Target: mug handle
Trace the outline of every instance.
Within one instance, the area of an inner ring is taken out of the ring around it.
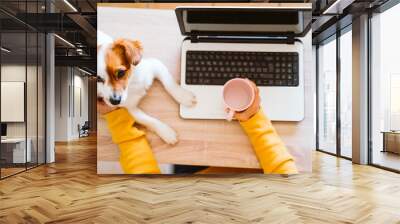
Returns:
[[[235,111],[229,108],[226,109],[228,113],[227,114],[226,120],[228,121],[232,121]]]

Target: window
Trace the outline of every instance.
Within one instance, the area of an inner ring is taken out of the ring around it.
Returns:
[[[324,44],[320,45],[318,49],[318,96],[318,116],[319,114],[318,123],[318,149],[324,151],[331,153],[336,153],[336,38]]]
[[[318,150],[330,153],[345,158],[351,159],[352,155],[352,26],[349,25],[329,38],[318,45],[317,59],[318,77],[317,81],[318,89],[317,97],[318,103],[317,113],[318,117],[318,142]]]
[[[390,79],[390,123],[390,130],[400,130],[400,73],[394,73],[396,74],[391,74]]]
[[[371,106],[370,117],[372,123],[370,132],[371,132],[372,147],[370,155],[370,160],[372,164],[400,171],[400,65],[399,60],[400,44],[399,39],[400,31],[397,27],[400,20],[400,4],[399,4],[379,14],[374,14],[371,20],[371,61],[372,70],[371,73],[371,97],[370,102]]]
[[[347,28],[349,30],[344,30],[340,37],[340,123],[341,144],[340,151],[341,156],[352,158],[352,37],[351,26]]]

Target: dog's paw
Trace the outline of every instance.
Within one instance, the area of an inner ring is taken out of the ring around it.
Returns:
[[[176,100],[181,104],[185,106],[190,107],[194,106],[197,103],[195,95],[191,92],[187,90],[180,87],[176,89]]]
[[[157,128],[156,132],[161,138],[161,139],[167,143],[172,145],[177,143],[178,141],[177,135],[175,131],[170,127],[169,126],[164,124],[160,124]]]

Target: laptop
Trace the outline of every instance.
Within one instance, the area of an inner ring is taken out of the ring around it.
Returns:
[[[197,104],[193,107],[180,106],[180,117],[190,119],[225,119],[226,116],[222,99],[222,88],[227,81],[233,78],[248,78],[256,83],[260,90],[262,108],[271,120],[282,121],[301,121],[304,117],[304,47],[301,38],[305,36],[311,27],[311,7],[307,4],[302,8],[235,7],[178,7],[175,11],[181,32],[185,36],[181,49],[181,86],[193,92],[197,98]]]

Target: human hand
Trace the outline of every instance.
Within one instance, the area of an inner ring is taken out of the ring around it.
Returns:
[[[244,111],[239,112],[235,112],[234,117],[235,118],[240,121],[246,121],[259,111],[260,107],[260,102],[261,102],[259,94],[259,90],[255,83],[253,81],[249,80],[247,81],[250,82],[252,87],[253,87],[255,94],[255,98],[253,102],[250,106],[249,108],[248,108]]]
[[[119,107],[112,107],[108,105],[104,102],[102,98],[98,98],[97,101],[97,111],[101,114],[103,115],[108,113],[118,108]]]

